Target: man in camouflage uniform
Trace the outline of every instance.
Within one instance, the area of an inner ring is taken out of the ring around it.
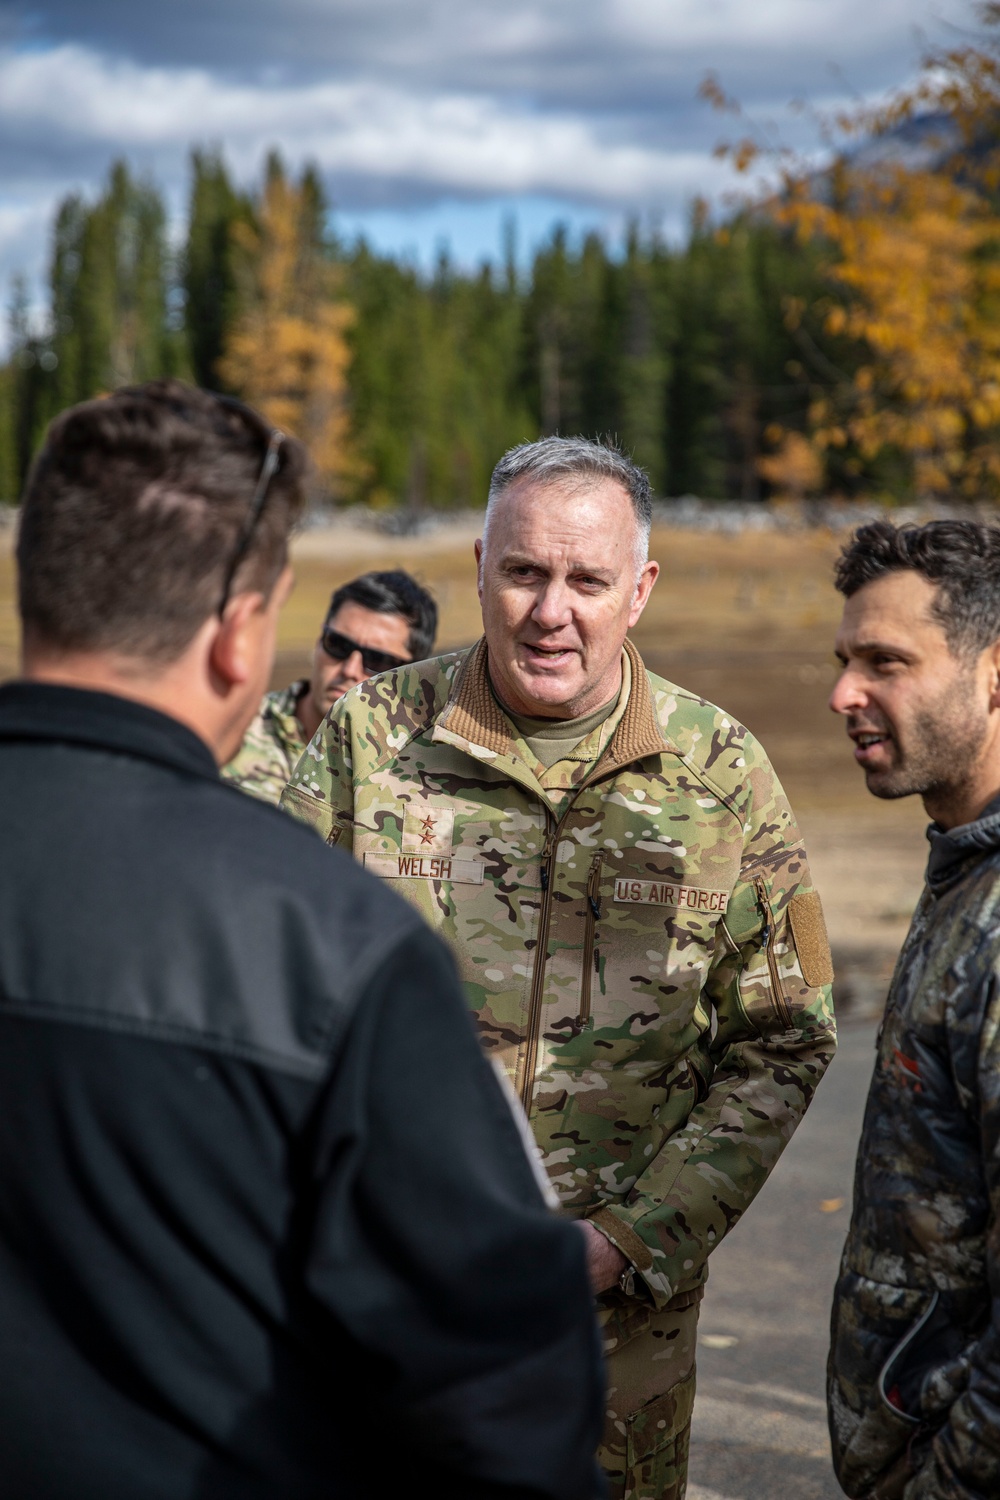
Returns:
[[[847,600],[836,649],[844,667],[830,703],[844,717],[870,792],[883,799],[919,794],[931,819],[928,876],[890,988],[858,1156],[853,1214],[835,1294],[828,1394],[835,1467],[846,1494],[878,1500],[979,1500],[1000,1495],[1000,530],[970,521],[938,521],[919,528],[876,523],[861,528],[841,556],[835,581]]]
[[[223,777],[263,800],[277,804],[295,766],[331,705],[350,689],[370,676],[428,656],[433,648],[437,622],[437,608],[431,594],[401,569],[364,574],[335,590],[327,616],[314,648],[311,676],[266,695],[236,755],[223,772]]]
[[[697,1317],[709,1255],[759,1190],[800,1118],[834,1050],[829,959],[821,913],[792,813],[760,746],[725,713],[648,672],[625,632],[639,618],[659,569],[647,556],[651,508],[647,478],[617,451],[583,440],[549,439],[511,451],[495,470],[484,541],[477,545],[485,634],[475,647],[382,677],[340,702],[310,745],[281,802],[408,897],[453,946],[485,1044],[508,1074],[527,1111],[563,1208],[582,1221],[608,1356],[609,1406],[601,1457],[614,1496],[680,1499],[685,1489]]]

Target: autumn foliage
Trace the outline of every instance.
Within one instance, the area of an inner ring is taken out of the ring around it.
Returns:
[[[762,148],[751,132],[724,149],[745,172],[765,162],[770,183],[722,221],[697,202],[682,244],[632,224],[619,245],[594,232],[579,239],[560,226],[526,258],[517,254],[515,227],[509,224],[503,255],[478,267],[458,267],[443,249],[432,269],[339,238],[315,170],[292,175],[272,156],[261,181],[237,185],[218,152],[194,151],[186,225],[174,228],[156,186],[117,162],[96,197],[68,196],[53,219],[47,310],[41,318],[26,284],[16,284],[10,303],[8,357],[0,366],[0,501],[13,500],[47,423],[60,408],[126,381],[171,372],[243,396],[308,444],[316,464],[315,500],[424,508],[482,504],[496,458],[512,444],[553,431],[615,436],[647,468],[658,494],[750,500],[830,494],[901,501],[930,496],[1000,500],[1000,2],[980,7],[981,29],[971,42],[931,57],[915,84],[884,105],[856,109],[830,123],[832,150],[825,168]],[[712,78],[702,92],[718,108],[737,109]]]
[[[887,448],[910,459],[917,494],[1000,494],[1000,223],[987,200],[943,173],[897,169],[839,174],[845,201],[839,207],[818,203],[804,195],[792,197],[781,211],[800,236],[819,239],[832,252],[828,272],[833,295],[821,312],[826,333],[853,345],[857,354],[850,376],[818,392],[809,409],[809,431],[819,454],[834,448],[854,450],[860,465],[871,464]],[[791,322],[801,316],[800,308],[790,303],[785,314]]]
[[[324,489],[335,496],[354,469],[347,401],[350,352],[346,336],[354,314],[343,296],[343,271],[326,251],[321,192],[308,171],[297,185],[289,179],[279,159],[271,158],[261,198],[252,219],[235,222],[232,229],[236,252],[239,311],[226,335],[217,372],[223,382],[259,409],[275,426],[304,440]]]
[[[832,169],[821,173],[779,157],[780,192],[757,207],[820,256],[824,284],[811,302],[788,296],[783,311],[788,328],[813,348],[811,396],[801,434],[774,423],[767,433],[777,452],[759,465],[774,480],[795,453],[800,472],[805,458],[793,439],[809,441],[815,464],[876,489],[887,472],[904,470],[908,489],[917,495],[1000,499],[1000,162],[996,149],[1000,120],[1000,4],[980,7],[984,30],[978,42],[929,56],[918,82],[881,107],[859,109],[834,121],[844,145]],[[895,145],[913,122],[926,122],[917,164],[909,164]],[[724,149],[741,171],[759,163],[762,152],[750,136]],[[733,107],[715,80],[708,80],[702,91],[719,108]]]

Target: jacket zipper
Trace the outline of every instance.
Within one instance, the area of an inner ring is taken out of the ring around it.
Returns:
[[[548,831],[542,852],[541,871],[542,898],[529,1004],[524,1071],[520,1096],[525,1111],[529,1116],[537,1061],[542,996],[551,906],[551,877],[559,831],[572,810],[578,796],[599,778],[596,768],[575,789],[558,820],[553,822],[552,814],[545,808]],[[600,777],[607,773],[601,770]],[[587,982],[589,992],[589,972]]]
[[[542,994],[546,961],[551,902],[551,877],[557,830],[557,825],[549,831],[542,851],[541,870],[541,906],[527,1022],[525,1065],[521,1089],[521,1101],[526,1113],[530,1113],[530,1109],[537,1059]]]
[[[762,877],[755,877],[753,882],[764,917],[764,926],[762,938],[770,977],[776,1011],[786,1030],[792,1029],[793,1020],[790,1009],[785,999],[781,985],[773,943],[774,932],[773,919],[765,882]]]
[[[904,1353],[922,1331],[934,1313],[940,1300],[940,1291],[934,1290],[929,1305],[892,1348],[879,1373],[877,1383],[877,1389],[879,1397],[886,1407],[897,1416],[903,1418],[915,1426],[919,1425],[923,1418],[914,1416],[889,1400],[889,1394],[886,1385],[894,1366],[900,1362]]]
[[[587,882],[584,943],[580,1009],[575,1023],[581,1028],[587,1024],[591,1014],[591,1000],[593,976],[598,970],[599,958],[595,943],[596,924],[600,916],[599,896],[603,855],[599,853],[593,857]]]

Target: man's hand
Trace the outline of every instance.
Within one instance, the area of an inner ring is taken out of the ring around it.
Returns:
[[[599,1230],[586,1220],[577,1221],[586,1239],[588,1268],[593,1291],[597,1294],[615,1286],[629,1262],[619,1249]]]

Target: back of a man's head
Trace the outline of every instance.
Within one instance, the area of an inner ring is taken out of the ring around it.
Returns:
[[[250,408],[172,379],[124,389],[69,409],[54,420],[26,483],[17,550],[20,610],[26,639],[50,652],[111,653],[163,666],[180,656],[205,621],[239,590],[258,590],[267,597],[286,563],[288,532],[301,510],[305,453],[294,439],[277,440],[266,422]],[[274,468],[259,516],[248,535],[252,505],[269,451]]]

